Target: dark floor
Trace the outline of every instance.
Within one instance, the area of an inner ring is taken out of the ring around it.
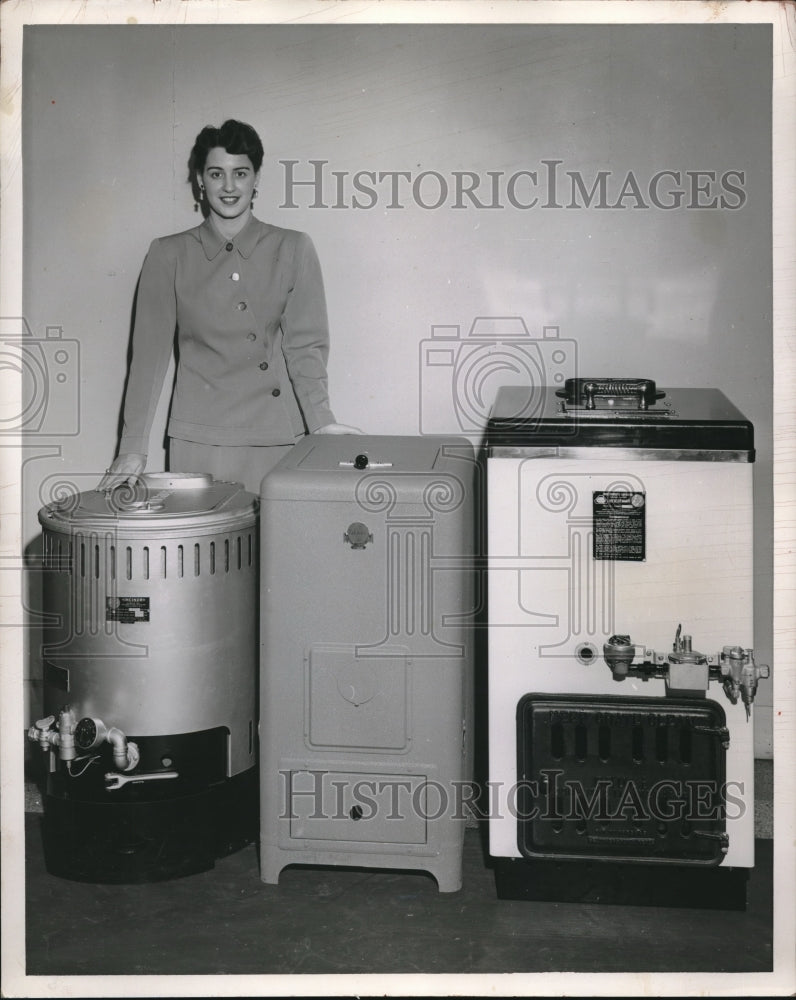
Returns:
[[[44,868],[38,811],[27,812],[27,975],[248,974],[591,972],[766,972],[772,969],[772,841],[766,818],[766,780],[770,786],[770,761],[760,765],[757,790],[763,804],[745,912],[715,910],[499,900],[484,854],[481,829],[466,829],[462,891],[440,895],[433,877],[420,873],[300,867],[284,869],[277,887],[261,883],[254,845],[219,861],[212,871],[167,882],[126,886],[82,884],[50,876]]]
[[[746,912],[736,912],[508,901],[497,900],[491,873],[484,864],[478,830],[466,831],[463,889],[457,894],[440,895],[432,878],[422,874],[296,867],[285,870],[277,887],[260,883],[254,846],[223,860],[210,872],[165,883],[122,887],[70,883],[42,873],[36,819],[31,816],[28,872],[27,975],[174,974],[422,973],[579,972],[766,972],[772,969],[772,841],[757,842],[757,865],[749,885]]]

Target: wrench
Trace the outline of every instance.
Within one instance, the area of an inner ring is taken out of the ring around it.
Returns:
[[[165,771],[134,775],[127,775],[116,772],[109,772],[105,774],[105,786],[107,790],[116,790],[128,783],[133,783],[138,784],[155,780],[173,779],[179,777],[179,773],[175,771]]]

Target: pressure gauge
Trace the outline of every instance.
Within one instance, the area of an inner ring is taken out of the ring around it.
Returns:
[[[106,740],[107,733],[107,729],[101,720],[84,717],[77,722],[74,731],[75,746],[82,751],[86,751],[94,749]]]

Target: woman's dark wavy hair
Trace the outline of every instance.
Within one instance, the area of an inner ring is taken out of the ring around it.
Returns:
[[[250,160],[255,172],[260,170],[264,156],[263,145],[256,131],[250,125],[230,118],[219,127],[205,126],[197,136],[188,161],[189,175],[188,179],[191,184],[195,200],[199,201],[199,190],[197,176],[203,172],[210,149],[219,147],[224,148],[230,155],[246,155]]]

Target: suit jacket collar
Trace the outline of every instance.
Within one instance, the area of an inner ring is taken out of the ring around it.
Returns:
[[[208,260],[214,259],[221,250],[230,242],[243,258],[249,258],[260,238],[263,224],[251,215],[246,224],[238,234],[230,240],[220,234],[209,216],[198,229],[198,235]]]

